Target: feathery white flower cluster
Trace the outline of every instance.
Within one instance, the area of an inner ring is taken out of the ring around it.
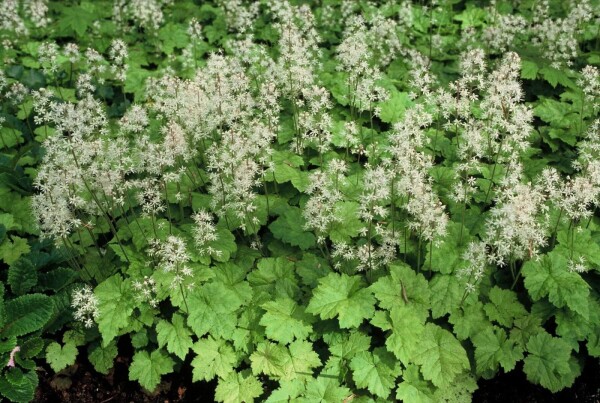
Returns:
[[[394,173],[394,177],[398,178],[395,187],[398,191],[398,195],[405,196],[408,200],[404,207],[413,218],[409,223],[410,228],[418,233],[420,237],[428,241],[440,241],[445,234],[448,221],[448,217],[443,205],[433,190],[431,178],[428,173],[433,164],[432,157],[420,151],[428,141],[423,130],[432,124],[432,117],[420,103],[406,111],[403,121],[395,125],[393,133],[390,139],[390,152],[392,156],[392,162]]]
[[[71,305],[75,310],[74,315],[74,319],[84,323],[85,327],[90,328],[93,326],[95,320],[99,317],[98,300],[94,294],[92,288],[88,285],[86,285],[81,288],[73,291],[71,298],[72,300]]]
[[[215,226],[213,222],[213,218],[211,214],[204,210],[200,210],[192,216],[195,223],[196,224],[193,231],[195,243],[198,248],[198,252],[202,255],[213,255],[220,256],[222,252],[220,250],[216,250],[208,244],[217,240],[218,240],[218,237]]]
[[[133,21],[136,27],[140,27],[152,31],[158,30],[164,21],[164,15],[162,9],[164,6],[170,4],[173,0],[116,0],[113,7],[113,20],[120,24],[123,28],[127,28],[128,21]]]
[[[315,230],[319,235],[326,234],[332,223],[342,221],[336,214],[336,203],[343,199],[340,189],[340,184],[344,183],[347,166],[342,160],[334,159],[328,163],[327,169],[318,170],[310,174],[310,182],[305,192],[310,195],[303,209],[303,214],[306,221],[305,228]]]
[[[497,193],[496,205],[491,209],[486,225],[486,233],[484,240],[492,248],[487,258],[493,263],[503,267],[508,261],[532,259],[537,256],[539,249],[546,244],[546,234],[549,218],[549,209],[546,203],[547,198],[543,184],[522,183],[522,166],[509,166],[510,171]]]
[[[596,13],[588,0],[580,0],[571,2],[572,7],[568,15],[564,18],[551,18],[548,13],[549,6],[547,0],[540,0],[536,7],[534,20],[535,24],[532,28],[534,44],[542,49],[544,57],[550,60],[555,67],[559,68],[564,65],[570,66],[573,59],[577,57],[578,51],[578,41],[577,36],[583,23],[589,21]]]
[[[154,279],[150,277],[145,276],[142,281],[134,280],[132,284],[133,288],[137,293],[135,297],[138,301],[143,302],[147,302],[151,307],[156,308],[159,302],[157,298],[158,287]]]
[[[157,266],[167,273],[174,273],[174,276],[169,286],[172,290],[180,287],[187,278],[193,278],[193,271],[188,265],[190,259],[184,239],[170,234],[165,241],[157,240],[152,240],[147,254],[157,260]],[[193,288],[194,283],[189,281],[186,285],[187,290]]]

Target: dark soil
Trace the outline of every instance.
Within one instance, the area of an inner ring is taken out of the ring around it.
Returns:
[[[146,394],[136,382],[129,381],[128,374],[129,358],[119,356],[112,371],[106,376],[97,373],[85,358],[80,362],[57,375],[52,374],[52,370],[40,371],[40,383],[34,401],[42,403],[95,403],[122,402],[145,403],[190,402],[213,402],[214,390],[217,382],[191,382],[191,368],[189,363],[183,363],[178,375],[165,376],[165,380],[154,394]],[[582,375],[577,379],[572,387],[555,394],[528,382],[520,367],[507,374],[500,374],[490,380],[480,380],[479,387],[472,398],[474,403],[567,403],[571,402],[584,403],[600,403],[600,365],[598,359],[590,358],[585,364]],[[79,357],[86,357],[84,353]]]

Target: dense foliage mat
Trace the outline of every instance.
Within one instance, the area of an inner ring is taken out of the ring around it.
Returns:
[[[60,374],[84,355],[100,375],[110,373],[125,337],[134,348],[127,376],[150,392],[160,387],[163,377],[191,364],[193,382],[217,381],[213,399],[224,402],[279,401],[351,401],[469,402],[479,380],[521,370],[529,381],[555,393],[573,384],[585,362],[600,356],[600,221],[595,210],[600,202],[600,23],[598,0],[570,1],[367,1],[217,0],[212,2],[155,0],[80,1],[2,0],[0,7],[0,265],[0,394],[11,401],[32,401],[41,365]]]

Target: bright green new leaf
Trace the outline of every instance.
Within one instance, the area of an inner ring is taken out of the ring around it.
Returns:
[[[129,379],[138,381],[140,385],[149,391],[153,391],[157,387],[161,380],[161,376],[169,373],[173,371],[174,361],[165,353],[161,350],[156,350],[149,354],[147,351],[137,351],[133,357],[133,360],[129,368]]]
[[[570,365],[571,349],[568,344],[559,338],[552,337],[549,333],[544,332],[531,337],[527,345],[527,350],[528,354],[524,361],[524,371],[529,381],[543,386],[554,393],[570,385],[574,379],[572,375],[573,370]]]
[[[390,313],[390,317],[392,325],[392,331],[386,340],[386,348],[391,352],[406,366],[412,361],[412,354],[415,350],[420,342],[425,328],[424,324],[425,320],[419,317],[418,313],[411,305],[399,305],[392,308]]]
[[[485,304],[484,308],[487,315],[490,320],[498,322],[499,324],[508,328],[512,327],[513,321],[527,315],[527,312],[525,308],[518,300],[515,292],[494,286],[489,293],[490,303]]]
[[[192,361],[192,365],[193,369],[192,373],[194,382],[201,380],[210,381],[216,376],[222,378],[226,378],[229,373],[233,372],[236,365],[236,355],[233,349],[225,340],[210,338],[203,338],[194,344],[193,351],[197,354]]]
[[[390,275],[379,278],[370,288],[379,302],[379,307],[389,310],[394,306],[403,305],[411,305],[424,321],[429,315],[430,293],[427,280],[422,274],[418,274],[406,264],[398,263],[389,267]]]
[[[306,378],[312,376],[312,369],[321,365],[319,357],[312,349],[312,343],[304,341],[295,341],[290,344],[289,348],[281,345],[270,342],[261,343],[257,346],[256,350],[250,357],[252,370],[255,375],[261,373],[286,380],[292,380],[298,378]]]
[[[283,370],[282,368],[287,357],[287,351],[286,347],[279,344],[267,341],[257,345],[255,350],[250,357],[252,371],[254,374],[258,374],[262,373],[269,376],[278,377],[283,376]]]
[[[577,263],[582,257],[585,263],[583,264],[593,267],[600,267],[600,246],[592,237],[592,233],[589,229],[579,228],[571,233],[565,230],[558,231],[557,238],[559,243],[555,249],[568,259],[571,259]],[[570,239],[572,235],[573,239]]]
[[[372,393],[386,400],[395,385],[396,378],[401,374],[400,366],[393,355],[382,348],[377,348],[372,352],[364,351],[360,352],[351,360],[350,367],[352,370],[352,376],[358,388],[366,388]]]
[[[299,290],[297,276],[295,275],[294,262],[284,257],[278,257],[276,258],[264,258],[259,261],[257,265],[257,270],[253,270],[248,276],[248,280],[254,291],[264,293],[268,295],[269,299],[281,297],[294,299]]]
[[[408,93],[394,90],[389,98],[385,101],[380,104],[380,109],[379,116],[382,121],[388,123],[394,123],[400,121],[405,111],[408,107],[412,105],[412,102]]]
[[[418,366],[414,365],[408,365],[402,376],[403,381],[399,383],[396,392],[396,398],[403,402],[420,403],[433,403],[435,402],[432,397],[433,393],[433,389],[431,384],[423,379],[419,371]]]
[[[345,274],[330,273],[329,275],[319,281],[319,285],[315,290],[308,306],[306,312],[320,315],[321,319],[331,319],[337,316],[341,327],[346,328],[358,327],[364,319],[369,318],[374,314],[374,309],[375,299],[368,288],[365,288],[364,281],[361,276],[349,276]]]
[[[447,229],[448,233],[444,238],[442,243],[438,245],[428,244],[428,254],[424,260],[423,266],[423,270],[428,269],[431,263],[432,270],[444,274],[450,274],[454,272],[456,268],[462,261],[462,250],[468,242],[470,237],[468,229],[465,227],[462,228],[462,242],[460,241],[461,237],[461,224],[450,221]]]
[[[304,307],[297,305],[294,300],[287,298],[281,298],[266,303],[261,306],[266,312],[260,320],[260,324],[266,328],[265,333],[271,339],[286,344],[291,343],[295,338],[299,340],[305,340],[312,330],[311,324],[312,316],[304,313]]]
[[[320,377],[309,379],[306,385],[306,390],[302,397],[297,401],[308,403],[318,403],[341,402],[351,396],[351,392],[348,388],[340,386],[335,373],[326,374],[322,373]]]
[[[451,384],[457,375],[469,369],[470,367],[466,352],[460,343],[453,334],[432,323],[428,323],[425,328],[421,341],[417,346],[412,357],[413,362],[421,365],[421,371],[425,379],[429,380],[437,387],[446,387]]]
[[[536,63],[532,61],[526,60],[522,60],[521,65],[521,78],[525,79],[534,80],[538,77],[537,76],[539,69]]]
[[[46,351],[46,360],[51,367],[55,372],[59,372],[68,366],[74,364],[77,356],[78,351],[76,346],[72,343],[67,343],[63,346],[56,342],[52,342],[47,346]]]
[[[438,318],[443,316],[448,313],[451,313],[458,308],[464,293],[464,289],[455,275],[436,274],[429,284],[431,293],[431,310],[433,318]]]
[[[243,302],[236,293],[221,283],[217,282],[204,285],[193,290],[189,295],[187,300],[189,308],[188,324],[198,337],[200,337],[210,332],[215,337],[221,337],[227,340],[231,339],[237,322],[237,311]]]
[[[356,237],[360,232],[364,225],[358,218],[358,214],[359,204],[355,202],[338,202],[335,206],[335,215],[339,220],[332,223],[330,227],[329,236],[332,241],[337,243],[350,242],[352,237]]]
[[[299,378],[308,378],[312,377],[313,369],[321,365],[321,362],[317,353],[313,351],[313,346],[311,342],[298,340],[293,342],[289,345],[287,357],[283,367],[284,373],[282,379],[289,380]]]
[[[10,236],[10,239],[6,238],[0,246],[0,256],[6,264],[11,265],[17,261],[22,255],[29,253],[30,249],[26,239],[15,236]]]
[[[465,340],[474,336],[479,332],[492,324],[485,315],[483,305],[480,301],[476,301],[470,304],[464,304],[458,309],[452,312],[449,318],[449,322],[453,325],[453,331],[459,340]]]
[[[191,337],[192,333],[187,327],[182,316],[178,314],[174,314],[171,322],[164,320],[160,320],[156,326],[157,335],[157,339],[159,347],[163,347],[166,345],[168,351],[174,354],[183,360],[192,346],[193,344]]]
[[[241,372],[232,372],[226,379],[220,379],[215,391],[215,400],[219,402],[230,403],[251,403],[263,393],[263,385],[259,380],[247,371],[243,371]]]
[[[540,259],[527,261],[522,268],[522,273],[525,279],[524,284],[534,301],[536,301],[543,297],[547,296],[551,303],[560,308],[566,306],[583,316],[587,317],[589,313],[589,307],[588,300],[590,291],[589,286],[583,278],[577,273],[569,271],[567,259],[562,255],[553,251]]]
[[[98,285],[94,292],[98,300],[99,316],[97,320],[99,330],[102,335],[104,347],[119,334],[120,330],[126,327],[130,324],[132,314],[135,300],[132,294],[131,280],[127,279],[125,280],[119,275],[115,275],[110,277]]]
[[[325,334],[323,338],[328,345],[332,356],[338,359],[348,361],[352,359],[358,352],[369,350],[371,343],[371,337],[358,331],[353,331],[348,334],[348,332],[333,332]]]

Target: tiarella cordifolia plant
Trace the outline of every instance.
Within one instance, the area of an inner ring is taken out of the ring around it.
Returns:
[[[190,370],[193,382],[216,380],[215,400],[228,402],[273,401],[470,401],[479,379],[514,370],[555,393],[573,384],[587,360],[600,356],[599,232],[600,174],[598,7],[594,2],[492,2],[484,7],[473,2],[437,1],[427,6],[409,2],[371,2],[219,1],[203,3],[135,0],[64,5],[48,1],[6,1],[0,7],[0,55],[6,66],[0,70],[0,259],[8,266],[0,287],[1,394],[14,401],[31,401],[37,382],[35,359],[43,359],[57,373],[85,354],[99,373],[107,374],[124,342],[135,347],[128,376],[151,392],[172,372]]]

